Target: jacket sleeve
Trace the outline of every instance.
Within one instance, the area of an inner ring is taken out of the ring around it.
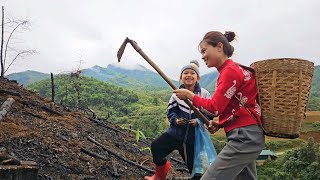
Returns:
[[[212,120],[214,116],[209,111],[202,109],[199,110],[204,114],[207,119]],[[203,97],[207,99],[211,99],[211,95],[208,91],[208,90],[202,88],[203,93],[202,96]]]
[[[229,103],[231,99],[238,90],[240,86],[241,81],[239,80],[241,79],[239,73],[234,69],[230,68],[226,68],[220,75],[217,86],[217,88],[214,94],[211,99],[208,99],[195,95],[192,101],[194,105],[200,109],[204,108],[205,109],[212,113],[216,116],[220,115],[225,109]]]
[[[170,98],[167,109],[167,116],[169,120],[171,126],[176,126],[176,121],[174,120],[179,117],[178,115],[178,111],[179,109],[178,104],[174,97],[174,96],[173,94]]]

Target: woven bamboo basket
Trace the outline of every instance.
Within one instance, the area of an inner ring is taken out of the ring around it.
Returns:
[[[251,67],[255,69],[259,92],[260,103],[262,110],[261,112],[262,116],[263,126],[268,136],[287,138],[295,138],[299,137],[302,123],[304,119],[311,87],[312,79],[314,68],[314,64],[309,61],[300,59],[285,58],[281,59],[271,59],[259,61],[251,64]]]

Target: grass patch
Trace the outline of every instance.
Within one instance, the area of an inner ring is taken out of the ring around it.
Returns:
[[[302,127],[301,132],[306,132],[315,131],[320,132],[320,121],[315,121],[317,122],[308,123],[304,123]]]
[[[269,141],[267,140],[265,144],[266,148],[276,152],[279,152],[289,150],[300,146],[304,141],[302,139],[296,138],[298,139],[289,139],[277,141]]]

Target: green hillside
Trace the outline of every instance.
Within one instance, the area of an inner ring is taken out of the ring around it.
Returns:
[[[50,78],[50,74],[42,73],[41,72],[33,71],[27,70],[29,71],[27,71],[16,73],[9,74],[9,75],[5,77],[11,80],[16,80],[17,82],[26,86],[32,83],[40,81],[47,78]]]
[[[78,80],[66,75],[60,75],[55,77],[55,89],[56,91],[55,102],[70,106],[90,107],[96,111],[100,117],[106,117],[110,116],[110,120],[117,122],[123,126],[127,126],[131,125],[134,129],[142,129],[147,136],[155,137],[165,130],[165,126],[164,122],[167,103],[171,94],[171,90],[154,91],[136,90],[131,90],[126,88],[118,87],[114,85],[91,78],[82,75]],[[49,99],[51,98],[51,82],[49,78],[32,84],[27,87],[29,89],[39,93],[40,95]],[[78,84],[80,88],[79,99],[75,88]]]

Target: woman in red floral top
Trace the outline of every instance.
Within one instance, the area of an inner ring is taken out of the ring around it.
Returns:
[[[197,108],[207,110],[219,117],[218,125],[213,126],[215,123],[211,120],[208,129],[212,134],[219,130],[220,127],[223,127],[227,136],[227,141],[226,145],[219,154],[216,160],[206,172],[201,179],[224,179],[228,180],[235,179],[257,179],[257,174],[255,161],[264,147],[264,134],[261,125],[261,110],[259,105],[256,100],[258,93],[255,76],[249,71],[230,59],[233,53],[234,49],[230,42],[234,40],[235,36],[235,32],[226,32],[225,34],[215,31],[211,31],[205,35],[199,46],[202,57],[207,67],[215,67],[220,74],[217,83],[216,91],[211,99],[205,99],[189,91],[182,89],[175,90],[176,95],[181,99],[190,99]]]

